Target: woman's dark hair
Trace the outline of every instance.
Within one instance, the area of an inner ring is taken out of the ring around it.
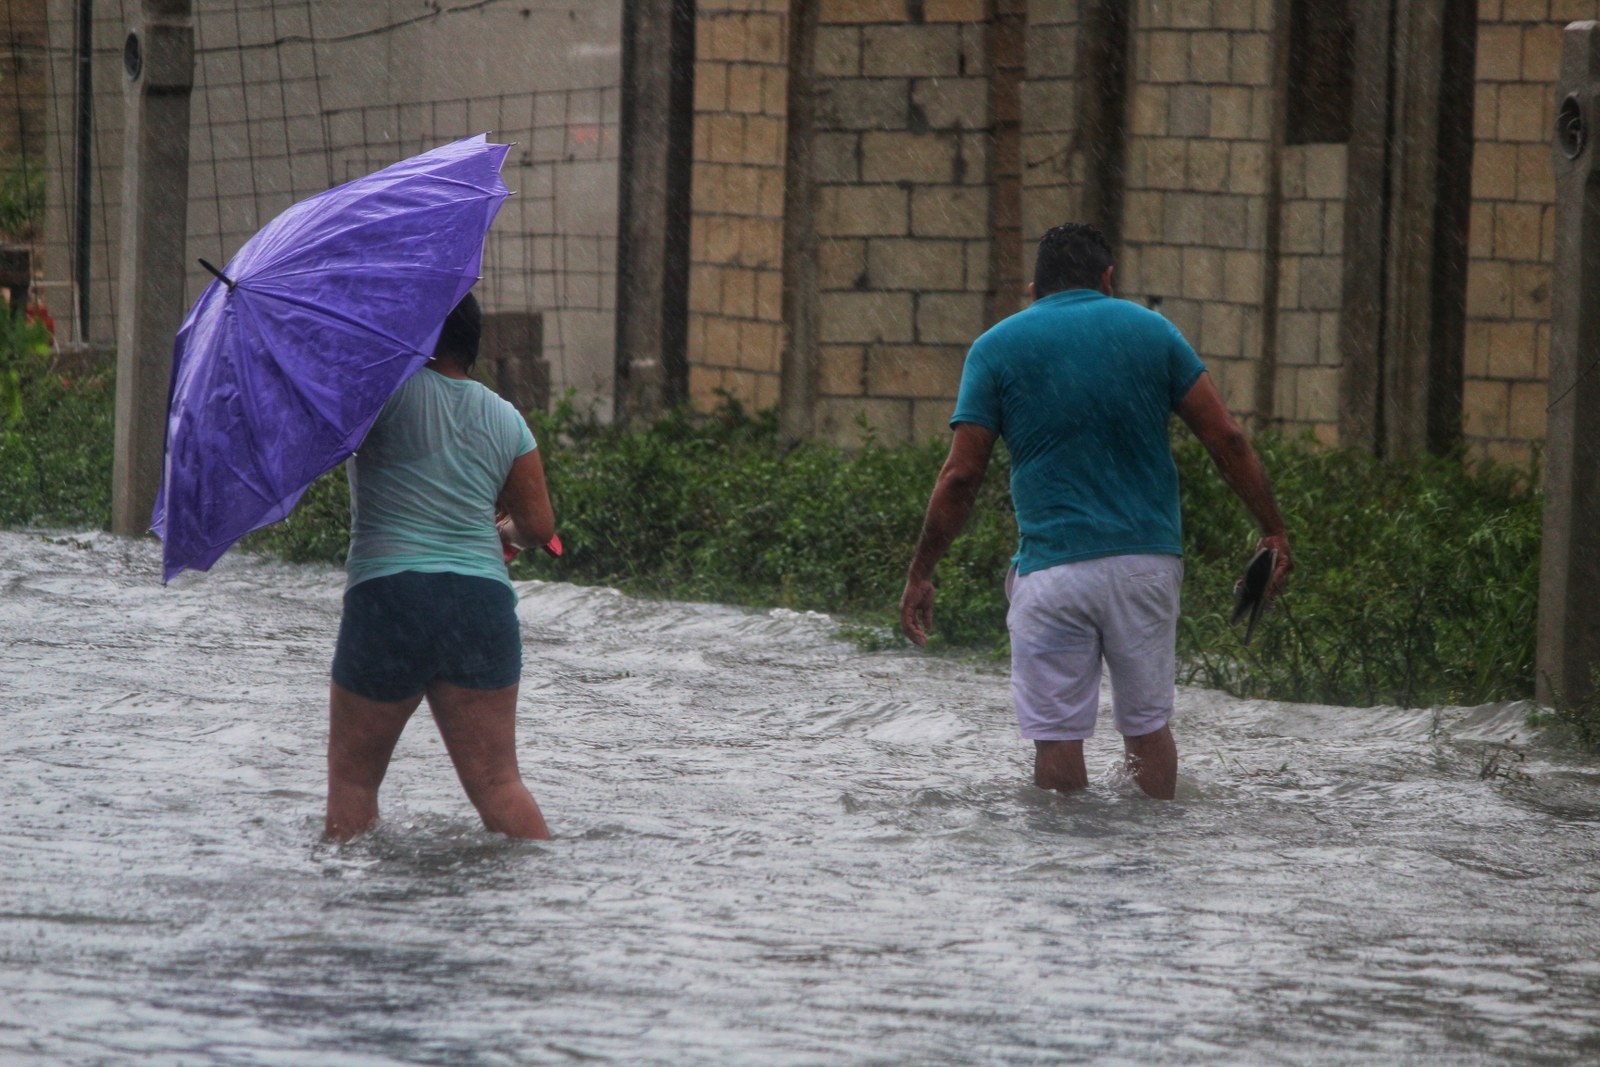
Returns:
[[[463,370],[470,370],[478,357],[482,330],[482,315],[480,307],[474,296],[469,291],[452,310],[445,321],[434,350],[434,358],[448,357],[461,366]]]
[[[1106,269],[1112,265],[1112,251],[1103,234],[1091,224],[1066,223],[1051,228],[1039,239],[1034,277],[1035,295],[1041,297],[1057,291],[1080,288],[1097,288]]]

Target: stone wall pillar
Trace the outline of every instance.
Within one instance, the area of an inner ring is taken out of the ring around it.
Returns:
[[[190,91],[193,83],[194,31],[189,0],[143,0],[140,18],[128,31],[123,52],[127,99],[118,311],[118,335],[112,531],[125,536],[139,536],[148,530],[161,477],[166,418],[175,335],[183,317],[190,122]]]

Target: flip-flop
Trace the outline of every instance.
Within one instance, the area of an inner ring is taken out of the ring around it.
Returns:
[[[1256,552],[1247,567],[1243,578],[1235,587],[1235,604],[1229,624],[1236,624],[1248,617],[1243,643],[1248,646],[1258,621],[1268,601],[1267,592],[1273,575],[1276,569],[1277,553],[1275,549],[1263,547]]]

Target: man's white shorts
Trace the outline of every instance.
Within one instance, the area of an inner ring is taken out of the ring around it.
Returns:
[[[1164,554],[1110,556],[1065,564],[1008,578],[1009,612],[1012,658],[1011,687],[1022,737],[1031,740],[1082,740],[1093,735],[1098,708],[1102,658],[1110,671],[1114,724],[1122,735],[1136,738],[1166,726],[1173,709],[1175,681],[1175,641],[1183,567],[1181,557]]]

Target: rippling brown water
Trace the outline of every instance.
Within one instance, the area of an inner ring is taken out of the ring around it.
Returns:
[[[413,1064],[631,1063],[1560,1064],[1600,1061],[1600,767],[1527,738],[1521,705],[1439,711],[1335,708],[1241,702],[1202,690],[1179,693],[1183,778],[1177,803],[1145,802],[1117,772],[1109,727],[1090,746],[1092,790],[1068,799],[1026,785],[1031,752],[1016,738],[1002,671],[908,653],[865,654],[836,639],[825,617],[634,601],[606,590],[529,583],[521,589],[527,664],[520,708],[524,772],[559,838],[545,845],[514,844],[482,834],[425,716],[405,736],[385,787],[385,825],[351,847],[319,845],[326,678],[342,584],[335,570],[226,558],[213,575],[160,587],[155,545],[107,538],[0,534],[0,1064]]]

